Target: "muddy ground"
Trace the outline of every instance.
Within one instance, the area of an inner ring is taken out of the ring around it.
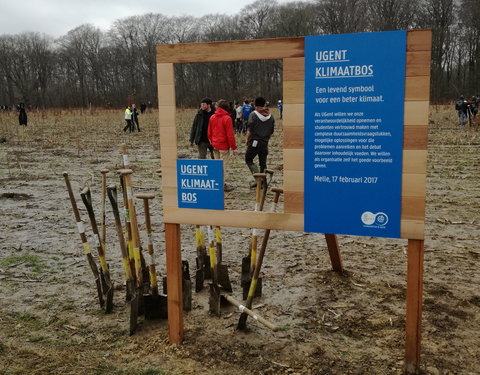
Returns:
[[[84,257],[62,175],[63,170],[69,172],[89,238],[91,233],[86,213],[78,194],[81,187],[90,184],[97,209],[100,201],[100,168],[109,167],[108,181],[112,184],[119,182],[114,170],[120,167],[119,143],[128,143],[135,192],[154,192],[157,198],[152,202],[155,249],[160,253],[157,273],[164,274],[164,237],[162,216],[161,179],[155,172],[160,166],[157,112],[141,116],[141,133],[123,134],[122,111],[50,111],[29,113],[29,127],[19,128],[15,114],[0,113],[0,374],[123,374],[127,375],[182,374],[232,375],[237,374],[401,374],[403,366],[406,281],[406,240],[338,236],[346,272],[341,275],[332,271],[325,241],[322,235],[291,232],[272,232],[263,268],[264,296],[254,302],[255,310],[281,328],[275,333],[249,319],[247,332],[234,331],[239,313],[232,308],[223,308],[221,318],[208,314],[207,290],[193,294],[193,310],[184,314],[185,340],[181,346],[168,345],[166,321],[145,322],[141,318],[138,332],[130,337],[128,333],[128,307],[125,301],[120,254],[111,211],[107,204],[107,256],[116,286],[113,314],[105,315],[99,307],[90,270]],[[452,109],[432,107],[429,144],[425,255],[422,372],[426,374],[480,374],[480,245],[480,133],[458,128]],[[223,228],[224,262],[228,264],[235,297],[240,300],[240,264],[248,246],[250,229]],[[253,209],[253,191],[248,188],[248,172],[242,160],[244,147],[241,143],[240,154],[232,163],[232,182],[237,188],[226,196],[226,208]],[[195,150],[188,147],[188,130],[194,111],[179,111],[179,157],[195,157]],[[277,131],[271,146],[270,166],[276,171],[274,185],[282,185],[281,121],[277,121]],[[195,261],[194,226],[183,225],[181,238],[183,258],[189,261],[192,275]],[[143,210],[139,207],[139,220],[143,230]]]

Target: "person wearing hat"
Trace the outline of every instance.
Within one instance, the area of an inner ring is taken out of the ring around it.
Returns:
[[[212,100],[209,98],[205,98],[201,100],[201,104],[200,108],[194,118],[190,134],[190,146],[197,145],[198,149],[198,159],[206,159],[207,150],[210,150],[211,156],[213,160],[213,151],[212,153],[213,148],[210,143],[208,137],[208,126],[210,118],[214,113],[214,109],[212,107]]]
[[[270,138],[274,131],[275,122],[273,116],[270,114],[268,106],[266,106],[266,100],[262,97],[257,97],[254,102],[255,110],[250,115],[247,124],[247,131],[246,140],[247,148],[245,156],[245,161],[252,174],[260,172],[264,172],[267,167],[268,143]],[[254,158],[258,155],[260,169],[254,162]]]

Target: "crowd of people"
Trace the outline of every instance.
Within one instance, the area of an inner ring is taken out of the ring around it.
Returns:
[[[476,130],[478,128],[479,118],[477,115],[479,110],[480,104],[480,95],[472,96],[470,100],[467,100],[462,94],[455,104],[455,109],[457,112],[459,125],[465,127],[467,126]]]
[[[207,158],[208,153],[212,159],[223,159],[224,175],[224,191],[230,192],[235,188],[228,183],[228,163],[231,155],[235,155],[237,151],[235,133],[245,135],[246,150],[245,155],[245,162],[252,174],[265,171],[267,167],[268,143],[274,131],[275,121],[270,112],[269,102],[264,98],[259,96],[254,101],[246,100],[241,104],[237,102],[230,103],[222,98],[215,103],[209,98],[201,99],[200,108],[194,117],[190,133],[190,146],[196,145],[198,149],[198,158],[203,159]],[[283,105],[280,99],[278,105],[281,119],[283,112]],[[258,157],[258,166],[253,160]]]

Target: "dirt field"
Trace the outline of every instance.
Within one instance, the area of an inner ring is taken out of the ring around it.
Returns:
[[[119,183],[115,171],[120,165],[119,143],[128,143],[135,192],[154,192],[157,197],[152,203],[155,249],[160,253],[158,271],[164,273],[164,242],[160,178],[155,172],[160,166],[157,112],[140,116],[142,133],[124,134],[121,112],[50,112],[29,113],[29,127],[20,129],[15,114],[0,114],[0,374],[123,374],[127,375],[184,374],[234,375],[239,374],[317,374],[401,374],[403,368],[406,270],[406,240],[338,236],[346,274],[332,273],[324,235],[272,231],[263,270],[263,297],[254,302],[255,310],[281,328],[273,332],[248,319],[249,332],[234,331],[240,313],[227,307],[220,318],[208,314],[208,290],[193,295],[193,310],[185,314],[185,343],[180,346],[168,345],[166,321],[141,322],[138,333],[128,336],[128,307],[125,301],[121,261],[111,210],[107,204],[107,256],[116,288],[113,314],[105,315],[99,307],[93,280],[82,251],[62,174],[63,170],[69,173],[89,238],[91,233],[86,212],[77,192],[87,184],[91,185],[95,206],[100,202],[100,169],[107,167],[113,172],[108,175],[109,184]],[[480,374],[480,246],[480,134],[458,128],[453,109],[432,108],[430,127],[426,223],[422,368],[425,374]],[[223,228],[224,262],[228,264],[235,297],[241,299],[240,278],[241,259],[247,252],[250,229]],[[237,189],[226,195],[226,208],[253,209],[254,192],[248,188],[248,172],[243,160],[244,147],[239,136],[240,152],[232,164],[232,183]],[[195,150],[188,147],[188,132],[194,110],[180,111],[179,157],[195,157]],[[275,138],[271,144],[270,167],[276,170],[274,186],[282,186],[281,124],[278,120]],[[186,225],[182,227],[182,256],[189,261],[192,275],[195,262],[194,226]],[[144,220],[139,207],[142,231]]]

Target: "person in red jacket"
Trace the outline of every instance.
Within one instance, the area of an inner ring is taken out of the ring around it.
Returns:
[[[225,99],[220,99],[216,104],[217,109],[210,119],[208,127],[208,138],[213,148],[215,159],[223,159],[224,181],[227,181],[226,167],[230,157],[230,150],[232,150],[232,154],[236,156],[236,151],[237,147],[233,130],[233,124],[229,109],[229,104]],[[234,188],[226,183],[224,185],[224,192],[232,191]]]

